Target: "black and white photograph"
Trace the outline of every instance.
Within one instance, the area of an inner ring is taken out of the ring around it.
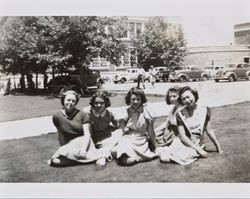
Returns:
[[[63,192],[70,188],[79,189],[83,186],[87,194],[80,197],[118,197],[149,198],[187,197],[188,190],[206,189],[204,198],[216,197],[249,197],[250,165],[250,26],[249,2],[242,0],[217,3],[206,1],[202,4],[194,0],[189,3],[181,1],[174,4],[158,1],[124,1],[120,4],[111,0],[105,5],[96,0],[91,4],[89,0],[82,3],[72,1],[74,12],[67,1],[62,1],[63,5],[53,3],[49,9],[32,4],[29,11],[25,6],[31,1],[26,0],[21,11],[16,8],[10,11],[6,11],[12,4],[1,1],[3,6],[0,10],[0,175],[0,189],[4,196],[14,188],[28,190],[34,188],[28,196],[36,197],[35,189],[43,185],[47,191],[50,187]],[[77,197],[73,194],[63,194],[59,197]],[[195,197],[197,193],[192,192],[189,196]],[[165,191],[173,186],[172,192]],[[141,194],[140,189],[149,195]],[[19,197],[11,192],[10,196]],[[49,190],[44,197],[49,196]],[[168,7],[165,12],[163,6]],[[173,6],[173,12],[169,6]]]

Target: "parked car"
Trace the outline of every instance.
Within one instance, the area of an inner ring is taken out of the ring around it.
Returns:
[[[166,71],[161,71],[160,73],[162,74],[160,75],[162,80],[165,82],[167,82],[169,79],[169,75],[173,72],[177,70],[183,70],[183,67],[181,66],[173,66],[169,67]]]
[[[54,79],[51,79],[48,84],[48,89],[56,93],[60,92],[63,88],[69,88],[78,92],[78,93],[82,93],[86,91],[89,88],[87,87],[95,86],[99,88],[102,86],[103,82],[102,78],[101,80],[100,72],[97,70],[92,70],[86,69],[88,70],[84,70],[82,73],[78,72],[70,72],[70,73],[66,75],[62,75],[54,77]]]
[[[197,66],[193,66],[194,65],[190,66],[186,66],[181,70],[177,70],[169,75],[169,79],[171,82],[178,81],[183,82],[192,80],[194,81],[198,80],[202,80],[204,81],[209,79],[209,75],[206,71],[201,69]]]
[[[219,82],[221,80],[235,81],[239,79],[245,79],[250,80],[250,65],[246,63],[233,63],[225,65],[224,69],[220,70],[216,73],[215,80],[215,82]]]
[[[157,66],[159,67],[154,67],[153,69],[155,73],[156,77],[156,82],[160,82],[158,81],[162,80],[162,74],[166,71],[168,71],[168,68],[165,66]]]
[[[114,77],[113,82],[117,84],[117,83],[121,82],[119,83],[124,83],[128,81],[132,81],[137,82],[138,77],[140,68],[129,68],[131,69],[127,69],[123,72],[117,73]],[[149,73],[147,72],[145,72],[145,80],[149,80]]]
[[[225,67],[223,66],[207,66],[209,67],[205,67],[205,71],[209,74],[210,78],[214,78],[216,74],[218,71],[219,70],[221,70]]]

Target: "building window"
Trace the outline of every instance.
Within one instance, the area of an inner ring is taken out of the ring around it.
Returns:
[[[131,38],[135,38],[135,23],[129,23],[130,39]]]
[[[136,34],[137,36],[141,35],[142,31],[142,24],[141,23],[137,23],[136,26]]]

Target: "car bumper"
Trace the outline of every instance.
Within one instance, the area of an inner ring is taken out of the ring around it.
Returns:
[[[171,81],[177,81],[178,79],[178,77],[175,77],[169,76],[168,80]]]
[[[223,76],[221,77],[216,77],[213,79],[218,80],[228,80],[228,77],[227,76]]]

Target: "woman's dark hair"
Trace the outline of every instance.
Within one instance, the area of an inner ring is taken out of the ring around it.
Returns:
[[[181,105],[184,105],[181,99],[182,94],[187,91],[189,91],[194,95],[195,101],[196,103],[198,101],[199,97],[198,92],[190,87],[188,86],[184,86],[186,87],[182,87],[179,91],[179,96],[178,100]]]
[[[94,94],[93,94],[90,100],[90,103],[89,104],[93,107],[94,107],[95,99],[98,97],[103,99],[105,104],[105,107],[109,107],[111,104],[110,100],[107,93],[103,91],[98,91]]]
[[[130,89],[125,98],[125,101],[127,105],[130,105],[131,104],[131,100],[130,100],[132,95],[134,94],[135,95],[140,95],[141,97],[142,104],[146,103],[147,101],[146,96],[144,92],[141,88],[134,87]]]
[[[76,96],[76,104],[74,105],[77,105],[79,101],[80,97],[80,95],[76,92],[72,90],[67,90],[69,91],[64,92],[61,97],[61,99],[60,97],[61,103],[64,107],[64,102],[65,98],[68,94],[72,94]]]
[[[169,88],[168,92],[167,90],[166,98],[165,99],[167,104],[170,105],[171,103],[169,98],[169,94],[170,92],[174,92],[178,94],[179,96],[179,92],[180,88],[176,86],[174,87]]]

